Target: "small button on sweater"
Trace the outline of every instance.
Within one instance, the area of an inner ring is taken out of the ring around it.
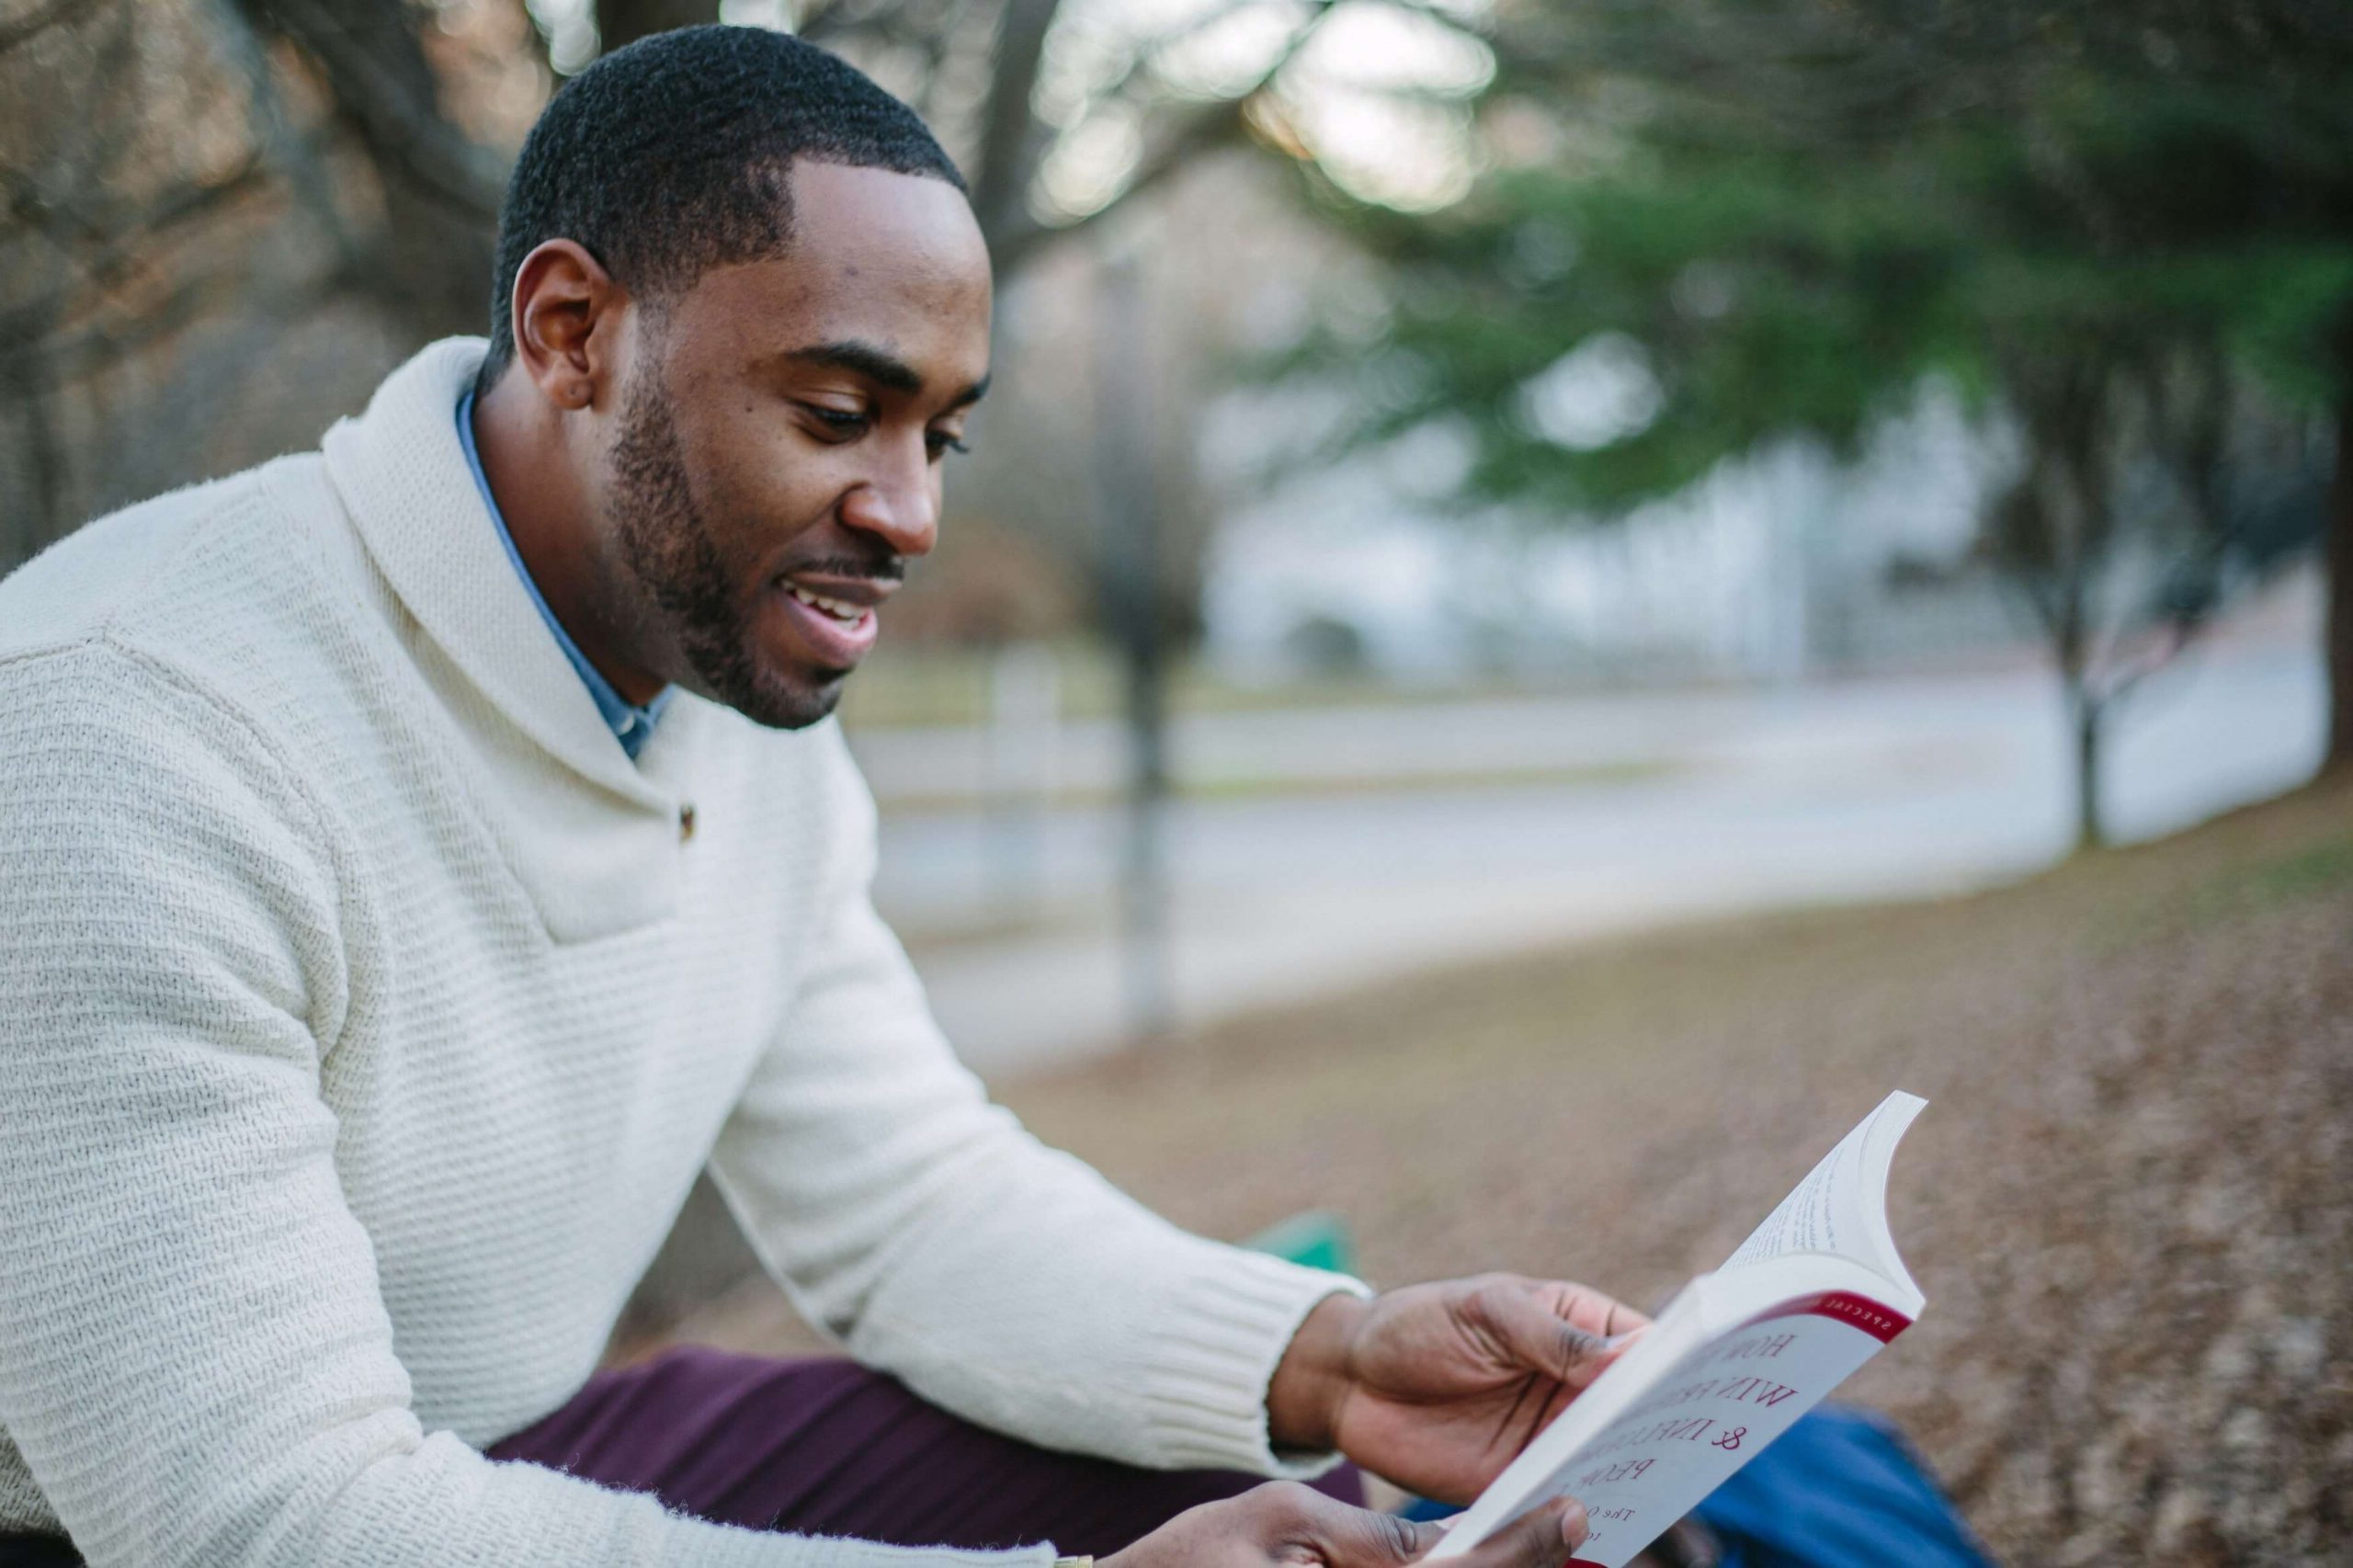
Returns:
[[[1263,1400],[1274,1365],[1309,1308],[1351,1282],[1184,1235],[1031,1138],[954,1062],[900,949],[870,908],[873,809],[835,724],[774,733],[681,693],[632,765],[534,608],[475,493],[450,415],[483,346],[457,339],[424,350],[310,453],[95,522],[0,584],[0,1529],[65,1530],[96,1568],[399,1564],[844,1568],[1052,1561],[1053,1551],[916,1551],[733,1529],[479,1450],[555,1409],[589,1376],[620,1309],[706,1163],[767,1265],[811,1319],[945,1408],[1038,1443],[1151,1465],[1283,1470],[1268,1449]]]

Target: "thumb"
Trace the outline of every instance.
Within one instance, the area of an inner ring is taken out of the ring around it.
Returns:
[[[1518,1365],[1547,1375],[1574,1390],[1589,1385],[1612,1358],[1613,1344],[1601,1335],[1572,1322],[1531,1290],[1499,1292],[1486,1303],[1489,1318]]]
[[[1444,1539],[1445,1532],[1435,1523],[1417,1522],[1380,1512],[1336,1505],[1336,1512],[1325,1517],[1322,1532],[1328,1568],[1393,1568],[1417,1561]]]
[[[1557,1568],[1588,1536],[1588,1525],[1585,1505],[1574,1498],[1556,1499],[1531,1511],[1461,1559],[1465,1568]]]

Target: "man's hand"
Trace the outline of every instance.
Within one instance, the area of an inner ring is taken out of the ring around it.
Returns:
[[[1604,1341],[1647,1323],[1640,1313],[1581,1285],[1491,1274],[1471,1279],[1405,1287],[1366,1301],[1336,1295],[1319,1305],[1302,1326],[1276,1373],[1267,1398],[1270,1434],[1278,1447],[1337,1450],[1400,1486],[1448,1502],[1470,1502],[1614,1357]]]
[[[1097,1568],[1272,1568],[1276,1565],[1314,1565],[1318,1568],[1391,1568],[1416,1561],[1444,1539],[1440,1528],[1348,1506],[1297,1483],[1273,1483],[1230,1499],[1196,1507],[1099,1564]],[[1558,1568],[1587,1536],[1587,1524],[1583,1506],[1568,1500],[1541,1506],[1458,1561],[1467,1568]]]

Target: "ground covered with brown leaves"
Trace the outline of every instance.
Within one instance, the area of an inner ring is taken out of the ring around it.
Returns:
[[[1221,1028],[1158,1053],[1017,1086],[1006,1096],[1032,1124],[1182,1223],[1233,1237],[1307,1207],[1345,1213],[1373,1279],[1391,1283],[1498,1267],[1584,1278],[1647,1305],[1722,1256],[1841,1132],[1895,1086],[1932,1100],[1896,1159],[1893,1229],[1931,1303],[1921,1323],[1846,1389],[1902,1420],[1999,1557],[2013,1564],[2275,1564],[2353,1562],[2353,792],[2309,791],[2155,846],[2089,857],[2024,886],[1961,901],[1746,920],[1433,976]],[[718,1337],[761,1343],[762,1310],[737,1307]]]

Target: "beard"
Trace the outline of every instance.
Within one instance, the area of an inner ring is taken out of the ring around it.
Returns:
[[[756,656],[752,611],[693,494],[668,397],[655,372],[643,366],[631,377],[610,462],[610,480],[620,558],[657,623],[694,673],[693,689],[767,728],[800,729],[826,719],[838,702],[843,672],[815,671],[804,676],[766,665]]]

